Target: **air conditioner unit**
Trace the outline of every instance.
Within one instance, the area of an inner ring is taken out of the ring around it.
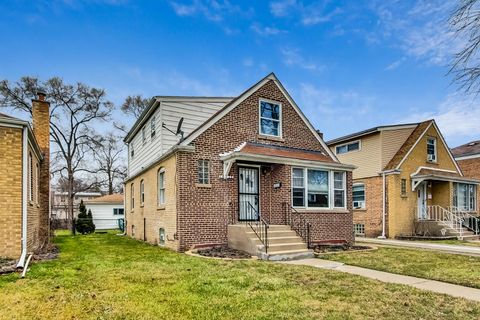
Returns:
[[[427,160],[430,161],[435,161],[435,155],[433,154],[428,154],[427,156]]]

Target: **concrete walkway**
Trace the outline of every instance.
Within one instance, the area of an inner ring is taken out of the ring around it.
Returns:
[[[411,286],[416,288],[467,299],[475,301],[480,301],[480,289],[476,289],[437,281],[414,277],[395,274],[358,267],[354,266],[346,265],[342,263],[333,261],[312,258],[311,259],[284,261],[278,263],[310,266],[318,268],[330,269],[338,271],[362,276],[388,283],[401,284]]]
[[[386,239],[366,238],[357,238],[356,243],[372,244],[379,245],[400,247],[409,248],[432,250],[439,252],[459,254],[473,256],[480,256],[480,247],[469,246],[459,245],[455,245],[435,243],[428,243],[419,241],[397,240]]]

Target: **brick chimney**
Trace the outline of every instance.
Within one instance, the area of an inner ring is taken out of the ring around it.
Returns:
[[[319,130],[317,129],[316,131],[322,140],[323,140],[323,133]]]
[[[33,132],[43,155],[43,160],[40,164],[39,202],[40,206],[39,223],[40,223],[39,230],[40,244],[46,244],[49,239],[49,233],[50,227],[49,222],[50,200],[50,161],[50,107],[50,103],[46,101],[46,93],[39,91],[37,94],[38,98],[32,100],[32,112]]]

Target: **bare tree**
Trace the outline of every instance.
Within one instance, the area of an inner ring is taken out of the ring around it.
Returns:
[[[124,146],[121,138],[110,133],[104,137],[96,137],[96,143],[92,146],[97,169],[96,173],[104,176],[104,180],[109,194],[113,194],[115,191],[120,192],[122,189],[123,180],[125,179],[127,170],[126,166],[124,165],[125,161],[124,156]]]
[[[87,161],[93,134],[92,126],[95,122],[108,120],[113,107],[112,103],[106,100],[106,94],[104,90],[90,87],[81,83],[77,83],[73,85],[65,84],[61,78],[54,77],[46,81],[41,81],[34,77],[24,77],[11,85],[7,80],[0,81],[0,107],[8,107],[26,112],[32,113],[31,99],[35,99],[38,91],[42,89],[47,95],[46,101],[50,102],[50,133],[53,144],[51,154],[55,166],[52,170],[52,174],[57,174],[67,179],[68,204],[69,218],[73,220],[73,200],[75,193],[75,177],[83,172],[89,172]],[[92,188],[99,182],[94,180],[88,188]]]
[[[480,91],[480,69],[478,51],[480,47],[480,0],[459,0],[459,4],[450,18],[450,23],[455,31],[458,38],[465,40],[465,45],[455,54],[453,63],[449,73],[454,74],[454,81],[458,83],[463,90],[468,93],[478,94]]]
[[[132,96],[128,96],[125,100],[121,107],[121,110],[126,114],[131,115],[136,119],[138,119],[146,108],[149,102],[149,100],[144,98],[140,95],[136,95]]]

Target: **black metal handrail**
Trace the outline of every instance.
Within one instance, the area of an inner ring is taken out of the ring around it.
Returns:
[[[258,238],[264,246],[265,250],[265,253],[268,253],[268,249],[269,245],[268,240],[268,230],[269,226],[267,222],[263,219],[257,209],[248,201],[247,202],[249,210],[250,211],[254,213],[253,217],[258,217],[258,219],[245,221],[248,226],[252,229]]]
[[[291,227],[307,244],[307,248],[311,249],[311,238],[310,233],[311,225],[304,216],[300,213],[292,206],[288,203],[284,201],[285,213],[286,213],[285,217],[286,221]]]

